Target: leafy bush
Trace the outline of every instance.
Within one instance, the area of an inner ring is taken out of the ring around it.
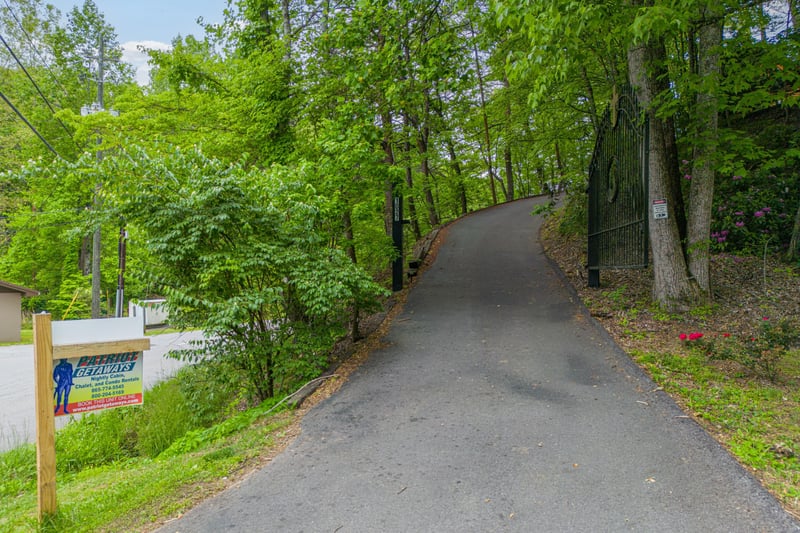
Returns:
[[[709,335],[699,332],[694,332],[687,334],[681,334],[681,339],[689,343],[693,349],[699,350],[712,360],[729,360],[738,362],[750,370],[765,376],[774,382],[778,377],[780,365],[788,350],[797,346],[800,339],[800,331],[794,323],[788,320],[782,320],[776,325],[767,317],[763,317],[755,333],[739,335],[725,333]]]
[[[303,178],[304,168],[272,167],[268,172],[208,159],[199,150],[175,151],[155,159],[140,153],[134,159],[135,189],[117,196],[126,200],[118,209],[140,228],[153,261],[132,274],[149,281],[155,290],[166,297],[172,325],[203,329],[207,341],[184,353],[191,360],[203,360],[209,356],[234,373],[251,401],[259,403],[300,381],[314,376],[327,365],[326,357],[335,339],[345,333],[351,307],[369,311],[383,291],[339,249],[329,247],[329,237],[324,230],[326,203]]]
[[[761,255],[767,250],[771,252],[778,251],[785,251],[788,246],[792,235],[794,214],[798,207],[796,200],[787,192],[795,190],[800,186],[797,177],[779,177],[771,172],[748,177],[738,175],[718,180],[711,237],[712,247],[718,251],[726,251],[750,255]]]
[[[588,230],[588,195],[577,192],[573,192],[566,195],[564,203],[563,215],[559,225],[559,230],[561,234],[569,236],[576,235],[586,235]]]

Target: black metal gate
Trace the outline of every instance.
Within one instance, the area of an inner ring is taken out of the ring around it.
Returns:
[[[626,88],[613,98],[603,117],[589,170],[588,249],[589,287],[600,286],[600,269],[645,268],[648,263],[648,225],[647,209],[648,187],[648,138],[645,114],[640,111],[633,88]]]

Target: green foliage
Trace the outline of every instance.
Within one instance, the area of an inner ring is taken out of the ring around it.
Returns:
[[[143,176],[118,207],[123,214],[141,228],[153,263],[138,273],[166,297],[173,325],[201,328],[207,336],[205,343],[186,355],[197,360],[210,355],[222,365],[236,369],[236,377],[244,376],[248,396],[258,403],[299,381],[315,376],[327,363],[326,356],[335,338],[343,333],[349,307],[369,308],[383,291],[340,250],[329,248],[323,228],[322,208],[327,202],[301,180],[302,170],[274,166],[267,172],[207,159],[198,149],[185,151],[175,150],[154,160],[140,153],[139,165],[133,171]]]
[[[129,425],[129,409],[120,408],[99,413],[88,414],[68,425],[56,434],[56,453],[59,458],[57,466],[59,472],[77,472],[86,468],[94,467],[126,459],[136,454],[135,443],[135,428]]]
[[[181,368],[176,378],[159,384],[146,392],[143,405],[106,410],[88,414],[72,421],[56,433],[57,468],[60,476],[74,474],[118,463],[126,463],[138,457],[154,458],[176,442],[182,442],[186,434],[203,434],[203,428],[212,427],[229,414],[228,406],[235,396],[211,382],[202,380],[207,371],[200,365]],[[0,496],[12,498],[35,488],[36,476],[36,460],[34,446],[26,445],[0,454]],[[252,412],[247,411],[225,423],[223,427],[241,430],[248,424],[265,413],[263,408]],[[202,384],[205,393],[201,399],[191,393]],[[197,417],[198,407],[203,409],[203,416]],[[219,435],[231,433],[214,430]],[[207,402],[200,404],[198,400]]]
[[[546,203],[535,206],[531,214],[533,216],[541,215],[545,218],[553,214],[556,204],[555,200],[551,200]]]
[[[161,457],[172,457],[190,452],[207,445],[218,441],[234,433],[239,432],[250,426],[257,420],[269,414],[274,414],[286,409],[286,405],[282,405],[277,399],[270,399],[264,401],[258,406],[236,414],[215,425],[208,428],[192,430],[173,442],[169,447],[163,450]]]
[[[681,338],[690,344],[694,348],[713,360],[729,360],[738,362],[751,371],[764,376],[773,381],[778,379],[783,361],[790,349],[797,347],[800,342],[800,331],[792,321],[782,320],[776,325],[767,317],[763,317],[755,333],[736,334],[726,333],[708,335],[698,332],[688,334],[682,334]]]
[[[155,457],[170,446],[176,440],[195,427],[200,421],[195,417],[194,412],[196,405],[186,397],[181,381],[177,379],[157,384],[152,390],[145,392],[144,400],[148,409],[135,409],[130,413],[133,419],[132,424],[136,429],[135,439],[136,443],[135,449],[137,454],[144,457]],[[194,372],[183,372],[182,375],[190,375]],[[220,417],[220,412],[216,411],[216,416]],[[208,391],[213,394],[214,388]]]
[[[5,452],[0,453],[0,474],[2,474],[2,482],[0,482],[0,497],[7,499],[14,498],[27,491],[35,490],[37,470],[36,465],[36,450],[34,445],[24,445]]]
[[[800,186],[800,174],[792,176],[780,177],[770,173],[747,177],[739,175],[719,179],[717,187],[719,191],[716,201],[712,226],[711,242],[715,250],[736,253],[743,255],[762,255],[766,249],[770,252],[786,250],[792,235],[795,212],[799,205],[796,196],[785,193]]]
[[[572,193],[566,195],[564,202],[563,213],[559,226],[559,231],[564,235],[586,235],[588,230],[588,202],[585,194]]]

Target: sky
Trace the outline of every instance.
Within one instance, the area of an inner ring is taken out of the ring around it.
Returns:
[[[119,42],[123,48],[125,61],[133,65],[136,70],[136,81],[144,85],[149,81],[146,55],[136,49],[140,45],[156,49],[168,49],[173,38],[178,35],[185,36],[191,34],[201,38],[203,30],[196,22],[199,16],[207,23],[222,23],[224,9],[227,7],[227,0],[93,0],[98,10],[104,15],[106,22],[115,28]],[[66,14],[75,6],[83,6],[83,0],[45,0],[45,4],[51,4],[60,10],[66,23]]]

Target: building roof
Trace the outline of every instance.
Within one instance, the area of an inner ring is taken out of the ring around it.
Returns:
[[[0,280],[0,293],[5,292],[13,292],[20,293],[24,296],[28,297],[37,296],[41,293],[38,291],[24,287]]]

